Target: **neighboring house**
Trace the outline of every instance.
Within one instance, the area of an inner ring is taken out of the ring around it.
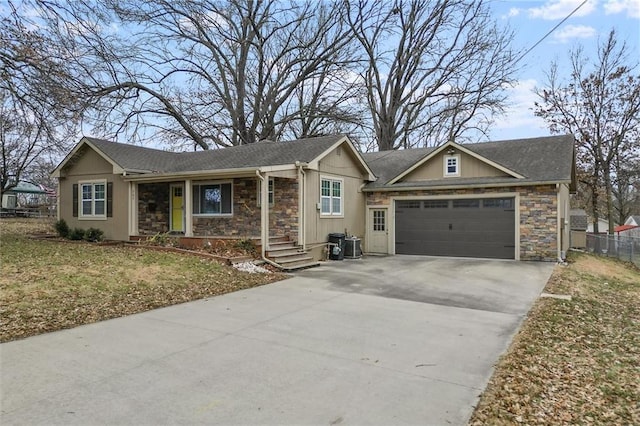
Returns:
[[[59,218],[66,220],[71,227],[100,227],[108,239],[127,240],[163,232],[172,232],[185,238],[259,238],[263,256],[282,265],[296,267],[324,257],[329,233],[344,233],[362,238],[365,251],[371,253],[488,257],[530,260],[557,260],[569,246],[569,193],[575,189],[575,168],[573,136],[563,136],[461,145],[451,142],[439,147],[360,154],[346,136],[340,135],[285,142],[264,142],[210,151],[174,153],[84,137],[52,173],[60,179]],[[285,236],[295,243],[280,250],[276,238]]]
[[[599,218],[598,221],[598,234],[607,234],[608,232],[609,223],[606,219]],[[590,218],[588,224],[587,229],[587,233],[594,233],[594,226],[593,219]]]
[[[623,225],[619,225],[614,228],[614,234],[619,238],[629,238],[627,237],[636,238],[640,238],[640,226],[627,224]]]
[[[3,192],[2,197],[1,211],[2,215],[40,216],[52,214],[55,203],[56,191],[27,181],[19,181],[16,185]]]
[[[633,215],[628,217],[624,224],[625,225],[640,226],[640,215]]]

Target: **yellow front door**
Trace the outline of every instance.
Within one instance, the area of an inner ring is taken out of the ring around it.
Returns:
[[[171,228],[170,226],[172,232],[183,232],[183,214],[184,210],[183,193],[183,186],[172,186],[171,189]]]

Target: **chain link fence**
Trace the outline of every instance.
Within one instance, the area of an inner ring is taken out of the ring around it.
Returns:
[[[614,257],[625,261],[629,261],[640,267],[640,237],[605,235],[587,234],[586,241],[586,250],[599,256]]]

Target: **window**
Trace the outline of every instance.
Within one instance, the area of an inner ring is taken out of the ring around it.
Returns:
[[[385,220],[385,211],[383,210],[374,210],[373,213],[373,231],[385,231],[386,227]]]
[[[514,208],[513,204],[514,200],[513,198],[493,198],[489,199],[483,199],[483,208],[493,208],[510,209]]]
[[[417,200],[398,200],[400,201],[396,201],[397,208],[406,209],[419,209],[421,206],[421,202]]]
[[[460,155],[448,155],[444,157],[444,176],[458,176],[460,175],[459,171]]]
[[[424,201],[424,208],[448,208],[449,203],[448,200],[428,200]]]
[[[453,208],[479,208],[480,206],[480,200],[478,199],[459,199],[457,200],[453,200]]]
[[[274,204],[274,178],[269,178],[268,183],[268,203],[271,208]],[[258,184],[257,205],[261,207],[262,193],[262,180],[258,178]]]
[[[99,181],[97,182],[80,182],[79,187],[80,207],[79,205],[80,218],[106,218],[106,206],[107,202],[106,197],[106,181]]]
[[[233,198],[232,191],[232,183],[203,183],[203,184],[193,184],[193,215],[232,215],[232,202]]]
[[[342,180],[323,178],[321,180],[321,197],[320,201],[321,205],[321,215],[329,215],[340,216],[343,214],[342,209],[343,198],[342,187]]]

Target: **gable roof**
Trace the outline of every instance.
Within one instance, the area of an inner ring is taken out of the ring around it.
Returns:
[[[625,222],[625,225],[627,225],[635,223],[636,225],[640,225],[640,215],[630,215]]]
[[[523,176],[501,165],[490,160],[490,159],[477,154],[472,150],[468,149],[463,146],[450,141],[436,148],[418,161],[388,182],[388,184],[393,184],[399,181],[404,177],[405,177],[413,171],[421,166],[440,153],[450,148],[454,148],[471,156],[507,174],[517,178],[522,178]]]
[[[126,172],[136,174],[183,174],[193,172],[242,169],[255,169],[278,166],[290,166],[299,163],[308,163],[317,162],[339,145],[346,144],[371,180],[375,179],[373,174],[346,135],[335,135],[302,139],[286,142],[264,141],[252,144],[195,152],[173,152],[113,142],[85,136],[74,149],[58,166],[52,174],[57,177],[64,167],[84,145],[88,145],[114,166],[114,173]]]
[[[542,137],[459,145],[450,143],[443,146],[453,146],[471,154],[475,157],[508,173],[511,176],[499,177],[473,178],[453,177],[421,181],[402,182],[401,178],[433,157],[444,148],[427,148],[369,153],[363,154],[365,160],[379,179],[366,185],[366,190],[461,186],[480,185],[514,185],[540,183],[572,183],[574,175],[574,139],[572,135]]]

